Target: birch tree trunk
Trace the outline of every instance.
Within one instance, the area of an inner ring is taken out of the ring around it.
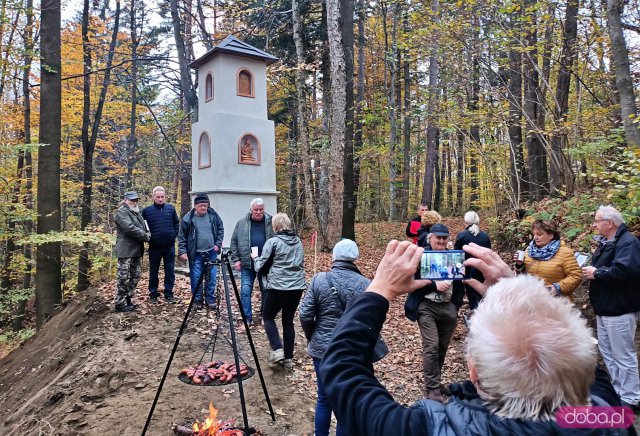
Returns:
[[[397,41],[397,30],[399,10],[399,1],[392,0],[393,3],[391,11],[392,19],[391,44],[385,47],[386,51],[385,61],[389,79],[385,78],[385,85],[387,97],[387,105],[389,124],[389,220],[394,221],[398,219],[396,200],[396,180],[397,176],[396,159],[397,126],[396,121],[396,110],[397,103],[396,99],[397,61],[398,54]],[[385,31],[385,42],[389,40]]]
[[[344,53],[342,42],[342,32],[340,26],[340,0],[327,0],[327,24],[331,73],[331,117],[329,169],[329,209],[326,238],[323,242],[323,248],[330,249],[340,238],[341,234],[343,213],[342,204],[342,199],[344,188],[343,171],[346,111],[346,83]]]

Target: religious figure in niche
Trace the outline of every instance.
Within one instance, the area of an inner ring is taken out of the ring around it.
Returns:
[[[258,159],[258,143],[256,138],[251,135],[245,135],[241,140],[239,154],[239,162],[243,164],[259,164]]]

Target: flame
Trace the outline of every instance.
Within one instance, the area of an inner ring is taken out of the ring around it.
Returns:
[[[209,416],[202,422],[195,422],[192,427],[195,436],[229,436],[242,435],[242,431],[228,429],[227,426],[234,420],[229,420],[225,422],[217,420],[218,410],[212,406],[212,402],[209,403]]]

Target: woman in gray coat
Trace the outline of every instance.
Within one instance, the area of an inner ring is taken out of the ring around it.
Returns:
[[[303,292],[306,287],[303,248],[300,240],[291,229],[292,225],[288,216],[283,213],[279,213],[272,217],[272,225],[275,235],[264,243],[261,256],[253,256],[255,272],[261,272],[265,282],[265,290],[263,306],[263,317],[264,327],[272,349],[268,359],[269,364],[281,363],[288,370],[293,370],[293,357],[295,334],[293,321],[295,313]],[[275,318],[282,309],[283,340],[281,340],[275,322]]]
[[[370,280],[361,275],[354,262],[359,256],[359,251],[355,241],[344,239],[335,245],[333,251],[333,264],[330,272],[323,272],[315,275],[300,307],[299,315],[301,324],[308,342],[307,350],[313,361],[317,376],[318,395],[315,418],[315,436],[325,436],[329,434],[330,424],[332,411],[324,391],[324,386],[319,374],[320,362],[330,341],[333,332],[345,309],[348,302],[352,297],[365,291],[369,284]],[[335,432],[337,436],[344,435],[338,425]]]

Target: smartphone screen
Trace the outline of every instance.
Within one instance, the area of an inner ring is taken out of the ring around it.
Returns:
[[[466,279],[464,263],[465,257],[465,252],[461,250],[448,250],[446,251],[424,251],[415,276],[416,279],[443,280],[459,280]]]

